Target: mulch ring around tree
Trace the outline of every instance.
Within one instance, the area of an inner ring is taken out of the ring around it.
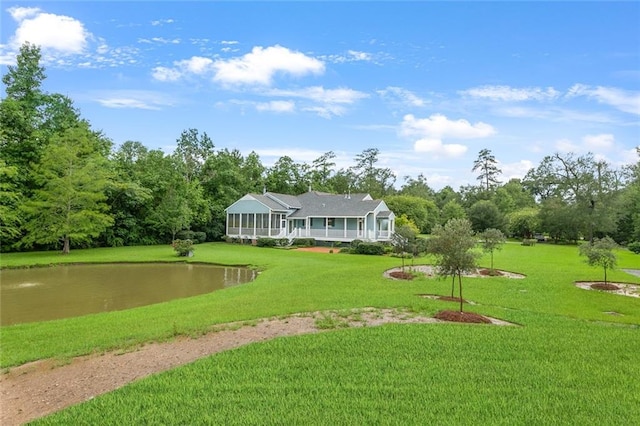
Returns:
[[[436,276],[436,270],[434,266],[430,265],[408,265],[403,269],[399,267],[387,270],[382,274],[387,278],[398,280],[411,280],[418,276],[423,275],[427,277],[432,277]],[[516,279],[524,279],[526,275],[494,269],[493,271],[487,268],[476,268],[473,272],[462,275],[466,277],[502,277]]]
[[[434,294],[417,294],[418,297],[427,298],[436,300],[460,303],[460,298],[458,297],[447,296]],[[471,305],[475,305],[476,303],[472,301],[469,301],[465,299],[462,299],[462,303]]]
[[[640,285],[617,282],[609,282],[607,283],[599,281],[579,281],[574,283],[579,288],[587,290],[594,290],[626,296],[640,298]]]
[[[437,313],[434,318],[445,321],[453,322],[468,323],[481,323],[490,324],[494,322],[490,319],[479,314],[470,312],[464,312],[448,310],[444,310]]]

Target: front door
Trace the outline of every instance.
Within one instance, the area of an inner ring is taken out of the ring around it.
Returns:
[[[358,238],[362,238],[363,236],[364,226],[364,222],[362,218],[360,218],[358,219],[358,223],[357,234]]]

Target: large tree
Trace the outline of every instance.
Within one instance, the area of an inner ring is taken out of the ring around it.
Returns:
[[[590,153],[577,157],[573,154],[562,155],[557,153],[553,155],[545,157],[537,168],[529,171],[525,177],[523,184],[542,200],[553,198],[560,199],[568,209],[568,213],[575,218],[578,232],[592,240],[595,235],[605,235],[614,231],[617,217],[616,206],[622,183],[621,174],[604,161],[598,160]]]
[[[490,150],[486,149],[482,149],[479,153],[477,158],[474,162],[472,170],[474,172],[478,172],[479,174],[477,178],[482,184],[482,185],[487,192],[492,188],[499,184],[498,176],[503,172],[498,167],[498,163]]]
[[[393,186],[397,177],[390,168],[382,168],[376,166],[379,160],[378,158],[380,151],[376,148],[368,148],[356,156],[356,165],[350,168],[350,170],[355,178],[355,186],[358,191],[368,193],[375,198],[380,198],[386,195],[393,193]]]
[[[62,254],[69,254],[71,242],[84,243],[97,236],[114,222],[108,211],[105,192],[110,182],[111,178],[106,159],[95,149],[99,144],[94,135],[82,122],[75,127],[68,129],[54,137],[35,170],[38,183],[43,186],[35,191],[34,197],[25,203],[24,207],[27,214],[26,231],[23,241],[24,245],[62,243]]]

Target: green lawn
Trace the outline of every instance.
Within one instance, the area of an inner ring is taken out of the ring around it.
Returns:
[[[478,304],[467,309],[521,324],[521,328],[454,324],[390,325],[375,328],[338,330],[323,334],[278,339],[233,350],[144,380],[44,419],[43,423],[121,424],[125,423],[324,424],[627,424],[640,423],[640,299],[583,290],[572,285],[575,280],[602,280],[602,271],[585,264],[576,247],[541,244],[529,248],[512,242],[495,254],[495,267],[527,275],[523,280],[500,278],[466,278],[464,296]],[[198,246],[193,260],[230,265],[251,265],[263,271],[253,283],[196,297],[130,310],[48,322],[2,327],[2,365],[6,367],[46,357],[65,357],[125,347],[147,341],[169,339],[177,333],[197,335],[219,323],[310,311],[367,307],[400,307],[427,314],[457,305],[416,297],[420,293],[449,294],[450,281],[424,278],[405,283],[383,279],[382,271],[400,264],[399,259],[338,254],[331,255],[212,243]],[[2,267],[44,265],[61,262],[176,261],[170,246],[77,250],[67,257],[52,253],[2,254]],[[619,250],[619,268],[640,268],[640,256]],[[617,269],[608,275],[611,280],[640,284],[640,279]]]

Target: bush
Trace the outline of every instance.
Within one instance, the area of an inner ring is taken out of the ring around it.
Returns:
[[[522,244],[522,245],[527,246],[535,246],[537,242],[537,240],[533,238],[531,239],[523,239]]]
[[[189,230],[183,230],[176,233],[176,238],[180,240],[192,240],[194,244],[202,243],[206,241],[206,232],[196,232]]]
[[[266,237],[262,237],[257,239],[256,244],[259,247],[276,247],[278,244],[278,240],[271,238]]]
[[[193,242],[189,239],[183,240],[177,239],[173,241],[172,246],[178,254],[178,256],[189,257],[193,254],[194,249]]]
[[[298,246],[301,247],[310,247],[315,246],[315,239],[311,238],[294,238],[293,241],[292,245]]]
[[[381,243],[376,243],[360,242],[352,251],[357,254],[372,255],[385,255],[385,248]]]
[[[630,243],[627,245],[628,249],[634,253],[639,254],[640,254],[640,241],[635,241],[637,242]]]

